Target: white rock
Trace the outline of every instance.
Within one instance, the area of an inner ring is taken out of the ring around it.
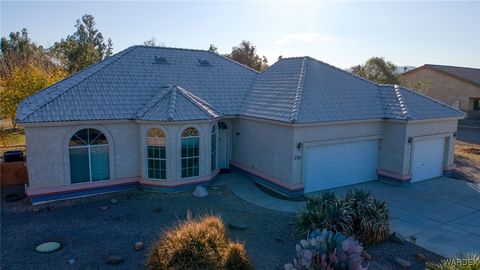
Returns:
[[[58,250],[61,248],[61,244],[57,242],[46,242],[41,244],[36,247],[36,251],[42,253],[50,253]]]
[[[208,196],[208,191],[202,186],[196,186],[195,190],[193,191],[193,195],[197,197],[204,197]]]

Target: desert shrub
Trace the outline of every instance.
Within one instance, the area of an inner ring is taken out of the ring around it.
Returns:
[[[250,263],[249,258],[243,245],[239,243],[230,243],[225,251],[224,258],[223,266],[225,270],[252,270],[253,268]]]
[[[180,223],[176,226],[164,233],[162,237],[151,247],[146,264],[149,269],[161,270],[164,269],[209,269],[213,270],[220,269],[224,269],[223,264],[227,262],[231,264],[236,263],[244,263],[247,265],[243,269],[248,269],[250,265],[245,251],[240,244],[231,244],[227,238],[225,232],[225,227],[222,221],[218,217],[210,216],[205,216],[198,219],[188,219]],[[231,256],[230,260],[225,256]],[[243,260],[236,258],[241,256]]]
[[[428,262],[426,265],[426,269],[433,270],[480,270],[480,255],[473,253],[468,253],[470,254],[461,255],[456,258],[443,260],[439,263],[434,263]]]
[[[348,192],[345,198],[338,197],[332,192],[324,192],[318,197],[309,200],[305,208],[297,217],[296,224],[299,232],[304,233],[320,228],[342,233],[354,237],[366,245],[384,241],[388,238],[389,232],[389,212],[386,203],[378,200],[372,196],[369,192],[361,190],[354,190]]]
[[[367,191],[356,189],[352,191],[349,191],[345,197],[345,202],[352,211],[351,213],[353,222],[353,231],[356,238],[367,245],[385,241],[389,235],[389,221],[390,217],[388,208],[385,202],[377,200]]]
[[[287,270],[298,270],[309,269],[322,270],[345,269],[361,270],[368,268],[368,264],[365,259],[368,255],[358,241],[339,232],[336,233],[325,229],[321,231],[319,230],[312,231],[309,235],[306,240],[302,240],[296,246],[296,255],[291,263],[285,264],[284,268]]]

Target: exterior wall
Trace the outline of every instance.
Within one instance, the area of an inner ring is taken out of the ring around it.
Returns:
[[[338,122],[334,124],[327,125],[303,126],[300,125],[294,128],[294,148],[292,149],[295,156],[293,166],[293,178],[296,183],[303,183],[302,169],[303,165],[303,154],[306,147],[326,143],[337,143],[367,139],[378,139],[382,137],[383,133],[383,124],[381,120],[375,120],[377,121],[364,122],[346,122],[344,123]],[[301,149],[296,148],[299,143],[302,144]]]
[[[110,157],[109,161],[110,167],[110,179],[117,179],[135,177],[139,175],[138,164],[138,131],[136,123],[128,123],[108,124],[98,124],[71,126],[52,126],[30,127],[25,128],[26,137],[27,161],[27,166],[29,177],[29,188],[40,188],[70,185],[70,177],[68,143],[72,135],[78,130],[89,127],[98,129],[104,133],[107,137],[109,145]]]
[[[240,118],[242,119],[235,119],[231,121],[233,129],[232,136],[232,163],[240,165],[253,172],[257,172],[265,174],[264,178],[268,178],[274,182],[279,180],[288,183],[295,183],[292,172],[293,156],[293,151],[294,147],[293,140],[293,127],[284,126],[261,120]]]
[[[427,68],[418,68],[418,69],[402,74],[402,79],[412,84],[420,82],[426,84],[425,88],[421,92],[433,98],[450,105],[455,105],[455,101],[459,101],[459,109],[466,111],[469,110],[473,110],[473,98],[480,98],[480,86],[475,85],[466,81],[457,78],[438,71]]]
[[[455,139],[454,134],[457,130],[457,120],[440,121],[418,122],[408,123],[406,131],[407,139],[412,137],[412,143],[407,143],[405,146],[405,150],[403,172],[405,174],[411,174],[411,165],[413,154],[413,149],[415,142],[424,139],[443,137],[446,141],[446,145],[444,161],[444,170],[447,171],[454,168],[454,157]]]

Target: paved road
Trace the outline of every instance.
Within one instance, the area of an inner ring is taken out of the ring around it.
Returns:
[[[480,128],[459,127],[458,127],[457,134],[457,139],[461,141],[468,142],[466,143],[480,144]]]

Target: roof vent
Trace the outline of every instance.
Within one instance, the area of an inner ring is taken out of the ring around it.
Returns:
[[[206,59],[197,59],[199,64],[199,66],[212,66],[208,60]]]
[[[168,62],[166,58],[165,57],[155,56],[154,63],[157,64],[168,64]]]

